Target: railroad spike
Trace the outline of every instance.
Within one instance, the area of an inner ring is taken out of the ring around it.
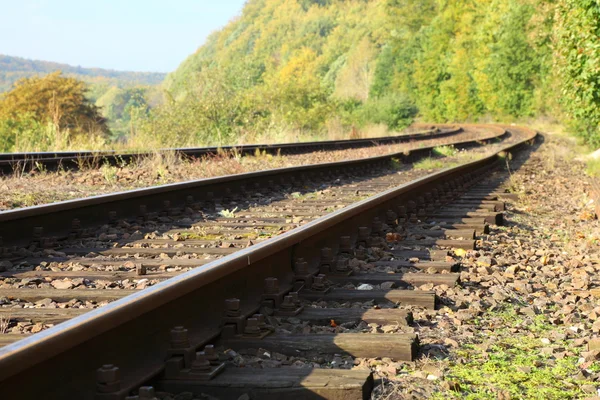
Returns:
[[[386,223],[389,227],[393,228],[397,226],[398,224],[398,216],[394,211],[390,209],[391,210],[387,210],[386,215]]]
[[[147,267],[141,263],[137,263],[135,264],[136,270],[136,274],[140,276],[143,276],[147,274]]]

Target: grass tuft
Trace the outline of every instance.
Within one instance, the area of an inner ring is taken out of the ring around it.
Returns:
[[[592,177],[600,177],[600,158],[595,158],[597,159],[589,159],[587,162],[586,169],[586,173]]]
[[[448,145],[444,146],[438,146],[433,149],[433,152],[435,155],[447,157],[453,157],[457,155],[458,151],[453,145]]]
[[[413,168],[417,170],[428,170],[439,169],[444,167],[444,163],[440,160],[431,158],[426,158],[424,159],[419,161],[414,164]]]

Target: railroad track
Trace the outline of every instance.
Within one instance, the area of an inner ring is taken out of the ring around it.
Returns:
[[[421,131],[402,135],[364,139],[333,140],[296,143],[265,144],[194,148],[182,148],[162,149],[157,152],[173,152],[191,158],[222,154],[231,156],[236,155],[250,155],[258,152],[270,154],[303,154],[318,151],[326,151],[350,149],[411,142],[451,137],[460,133],[461,128],[448,125],[440,129],[433,129],[426,125],[420,125]],[[61,167],[68,169],[74,169],[88,165],[99,165],[107,163],[113,165],[131,162],[136,159],[153,155],[149,152],[125,153],[118,153],[114,151],[67,151],[59,152],[0,153],[0,172],[4,174],[11,173],[16,170],[21,171],[26,171],[36,168],[54,169]]]
[[[327,357],[387,357],[410,361],[418,352],[418,338],[412,333],[400,333],[412,323],[411,307],[434,308],[439,301],[431,290],[409,290],[424,285],[454,285],[458,283],[456,249],[474,249],[476,236],[486,232],[487,223],[501,223],[504,195],[492,193],[503,177],[489,172],[499,163],[497,154],[482,160],[427,176],[400,174],[390,168],[389,157],[289,169],[286,176],[270,171],[211,180],[210,185],[171,185],[170,190],[155,188],[132,198],[121,194],[89,199],[76,205],[70,202],[0,215],[5,243],[2,257],[13,265],[3,275],[14,288],[0,288],[0,296],[24,308],[0,307],[5,319],[29,321],[43,332],[0,349],[0,377],[3,387],[16,398],[66,398],[77,392],[84,398],[121,399],[149,381],[160,390],[211,393],[227,399],[250,392],[261,398],[294,395],[303,398],[365,397],[373,384],[370,371],[289,369],[245,370],[227,367],[221,349],[245,350],[257,347],[291,365],[290,357],[318,353]],[[506,142],[495,145],[506,152],[533,138],[534,132],[513,127]],[[351,332],[359,322],[397,327],[377,336]],[[56,386],[57,374],[70,376],[69,382]],[[152,398],[150,389],[141,389],[139,398]],[[98,386],[94,386],[92,376],[98,367]],[[24,384],[34,375],[38,385]],[[418,153],[403,157],[405,162],[418,157]],[[485,176],[488,181],[482,186],[473,186]],[[104,219],[101,229],[88,229]],[[201,199],[193,196],[209,187]],[[489,128],[501,136],[502,128]],[[58,326],[44,330],[49,325],[64,321]],[[279,236],[265,242],[261,237]],[[88,310],[119,298],[106,306]]]

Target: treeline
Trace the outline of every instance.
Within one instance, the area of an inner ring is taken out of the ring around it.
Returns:
[[[38,75],[44,75],[58,71],[62,71],[64,75],[80,79],[92,84],[98,84],[114,86],[157,85],[161,83],[164,79],[166,74],[161,73],[147,72],[119,71],[107,69],[95,68],[86,68],[60,63],[37,60],[33,60],[5,55],[0,54],[0,92],[10,90],[13,84],[20,79],[32,77]]]
[[[212,145],[269,140],[296,140],[307,137],[336,137],[375,132],[400,130],[415,119],[434,122],[493,120],[506,122],[549,116],[567,125],[591,145],[600,145],[600,4],[586,0],[419,0],[248,0],[240,16],[212,36],[172,74],[168,75],[160,91],[148,87],[99,90],[96,84],[87,94],[109,120],[110,133],[103,140],[121,140],[138,147],[202,145]]]
[[[321,131],[341,126],[344,130],[382,122],[392,129],[399,128],[416,116],[422,120],[445,122],[487,120],[508,121],[548,115],[567,123],[590,143],[599,144],[600,53],[599,44],[600,4],[585,0],[473,0],[469,1],[425,0],[249,0],[239,17],[214,35],[167,78],[165,86],[172,100],[153,112],[153,133],[158,135],[161,129],[182,126],[181,135],[233,137],[260,127],[284,126],[288,129]]]

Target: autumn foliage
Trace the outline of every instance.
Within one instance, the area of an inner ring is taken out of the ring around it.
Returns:
[[[43,123],[51,123],[59,130],[71,130],[78,134],[85,134],[91,132],[108,132],[106,121],[102,116],[98,108],[85,97],[87,89],[85,83],[74,78],[62,77],[60,71],[41,77],[24,78],[15,83],[13,89],[0,97],[0,119],[5,120],[9,119],[16,120],[30,118]]]

